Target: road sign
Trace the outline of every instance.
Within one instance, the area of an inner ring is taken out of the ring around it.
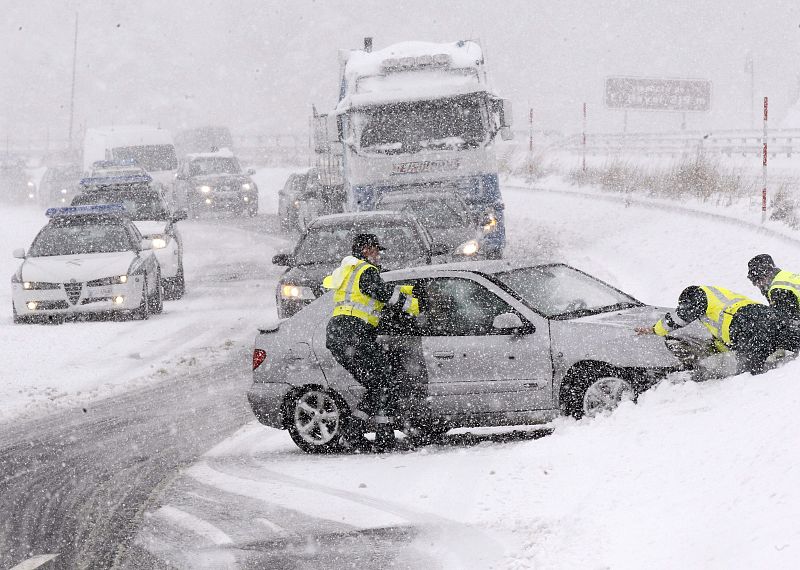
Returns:
[[[608,77],[605,84],[605,103],[608,108],[669,111],[709,111],[711,106],[711,82],[706,80],[665,79],[629,77]]]

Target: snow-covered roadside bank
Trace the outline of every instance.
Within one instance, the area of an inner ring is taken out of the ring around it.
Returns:
[[[794,568],[800,552],[800,464],[793,446],[800,434],[796,411],[800,403],[800,361],[758,377],[747,375],[702,384],[666,382],[641,397],[638,405],[626,404],[610,416],[592,420],[555,422],[555,434],[538,440],[503,444],[488,440],[473,447],[426,447],[415,452],[378,456],[308,457],[295,448],[287,433],[250,423],[183,473],[214,496],[237,497],[253,512],[290,512],[356,529],[375,528],[383,524],[407,524],[423,530],[412,546],[450,568],[748,568]],[[563,260],[598,276],[649,303],[673,306],[681,289],[689,283],[717,283],[756,297],[758,293],[745,279],[747,259],[765,250],[788,268],[800,268],[800,256],[793,241],[717,220],[588,198],[570,192],[541,192],[504,187],[511,255]],[[212,552],[216,545],[203,537],[208,528],[253,540],[279,540],[292,535],[294,518],[249,520],[246,516],[201,519],[208,514],[197,510],[193,524],[181,527],[200,552]]]
[[[3,347],[3,364],[0,370],[0,422],[46,413],[55,409],[82,404],[149,383],[165,380],[186,370],[210,364],[236,351],[241,359],[250,358],[250,347],[256,327],[275,318],[274,283],[281,270],[271,265],[271,256],[288,245],[284,238],[238,228],[236,219],[222,216],[203,220],[180,222],[180,229],[184,238],[187,293],[182,300],[166,302],[164,312],[143,322],[72,322],[61,325],[16,325],[12,324],[10,285],[0,286],[0,305],[5,313],[0,319],[0,341]],[[6,251],[0,258],[0,274],[10,278],[20,262],[9,255],[14,247],[28,247],[34,236],[47,220],[40,211],[32,208],[3,207],[0,211],[0,240]],[[281,178],[284,172],[262,172],[260,179]],[[276,192],[266,183],[262,193],[268,199]]]

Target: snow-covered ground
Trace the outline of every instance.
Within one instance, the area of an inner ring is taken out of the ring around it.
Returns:
[[[252,422],[184,472],[184,476],[215,492],[357,529],[412,525],[421,530],[413,546],[445,568],[796,568],[800,552],[800,459],[795,449],[799,435],[800,361],[760,376],[744,375],[697,385],[675,377],[642,396],[637,405],[625,404],[611,416],[579,421],[557,420],[553,434],[540,439],[498,443],[489,439],[475,446],[435,447],[382,456],[307,456],[295,448],[287,433]],[[794,238],[763,234],[758,227],[576,194],[552,179],[545,192],[509,186],[504,188],[511,255],[565,260],[652,304],[673,305],[681,289],[692,282],[718,284],[755,297],[758,293],[745,278],[747,260],[756,253],[770,252],[782,267],[800,269],[800,251]],[[266,541],[292,536],[291,520],[203,520],[166,502],[147,515],[173,522],[195,536],[191,543],[207,554],[216,546],[223,548],[215,562],[231,561],[230,547],[242,527]],[[185,549],[172,555],[192,567],[202,566],[203,556]]]

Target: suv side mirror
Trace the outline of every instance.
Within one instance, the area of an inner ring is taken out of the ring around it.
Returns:
[[[180,210],[174,213],[173,212],[172,219],[173,223],[180,221],[185,220],[188,218],[188,212],[185,210]]]
[[[18,248],[13,250],[12,254],[14,258],[21,259],[25,259],[26,256],[26,252],[24,248]]]
[[[256,174],[256,170],[253,168],[250,168],[246,169],[246,174],[250,176],[251,176]]]
[[[500,129],[500,133],[501,139],[505,141],[514,139],[513,138],[513,131],[509,128],[511,127],[503,127]]]
[[[140,241],[140,250],[144,251],[147,250],[151,250],[153,249],[152,240],[144,238]]]
[[[275,265],[284,266],[292,266],[294,262],[293,256],[291,254],[283,253],[274,255],[271,262]]]

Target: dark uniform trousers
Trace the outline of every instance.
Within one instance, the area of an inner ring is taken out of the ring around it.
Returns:
[[[388,397],[393,385],[390,363],[386,355],[377,341],[376,328],[357,317],[339,315],[331,318],[327,325],[326,346],[339,364],[353,376],[355,380],[365,388],[366,393],[357,407],[371,417],[381,411],[391,416],[394,412],[384,407],[395,398]]]
[[[741,368],[754,374],[759,374],[765,371],[765,363],[767,358],[778,349],[788,350],[796,353],[800,347],[800,332],[795,324],[783,315],[771,307],[756,304],[745,306],[739,309],[732,320],[730,330],[732,347],[736,354]]]

